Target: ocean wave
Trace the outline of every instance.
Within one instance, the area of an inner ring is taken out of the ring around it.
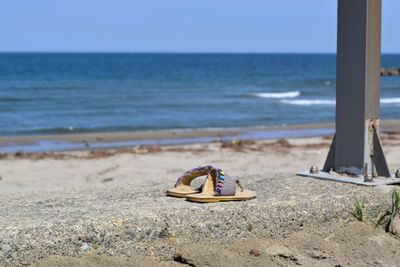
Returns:
[[[76,128],[72,126],[67,126],[69,127],[64,127],[44,128],[40,128],[28,130],[16,131],[18,132],[15,133],[24,135],[25,134],[60,134],[79,133],[93,132],[97,129],[87,128]]]
[[[300,96],[300,92],[298,91],[290,91],[286,92],[273,92],[257,93],[251,94],[254,96],[262,98],[294,98]]]
[[[300,100],[281,100],[281,103],[285,104],[294,105],[304,106],[317,105],[335,105],[337,101],[333,100],[315,99],[310,100],[302,99]]]
[[[284,99],[280,101],[280,102],[284,104],[295,105],[302,106],[321,105],[335,105],[337,101],[330,99],[304,99],[288,100]],[[381,104],[387,104],[385,105],[392,104],[400,104],[400,98],[382,98],[380,101]]]
[[[380,100],[381,104],[400,104],[400,98],[383,98]]]

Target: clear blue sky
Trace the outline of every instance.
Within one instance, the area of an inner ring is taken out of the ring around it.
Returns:
[[[32,51],[49,52],[53,51],[88,52],[336,52],[336,26],[337,0],[112,0],[3,0],[0,4],[0,51]],[[382,49],[383,53],[400,53],[400,0],[383,0],[383,26]]]

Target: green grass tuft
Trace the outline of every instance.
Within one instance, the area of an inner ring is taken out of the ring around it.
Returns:
[[[365,202],[365,198],[363,199],[357,199],[354,204],[354,210],[350,213],[359,221],[364,222],[366,217],[365,215],[366,211],[364,203]]]
[[[391,202],[392,200],[391,206],[385,213],[381,215],[376,225],[377,226],[382,225],[385,227],[385,231],[390,233],[395,234],[394,225],[395,218],[399,215],[400,211],[400,194],[398,191],[394,190],[392,193],[392,197]]]

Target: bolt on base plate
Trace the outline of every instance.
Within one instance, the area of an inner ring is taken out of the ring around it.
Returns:
[[[355,177],[343,176],[336,173],[335,174],[331,174],[326,172],[321,171],[317,173],[312,173],[308,171],[303,171],[305,172],[300,172],[296,174],[297,176],[308,177],[317,179],[333,181],[337,182],[348,183],[365,186],[370,186],[391,185],[400,184],[400,179],[398,178],[394,178],[394,174],[393,176],[388,178],[384,177],[374,177],[372,182],[366,182],[364,181],[364,177]]]

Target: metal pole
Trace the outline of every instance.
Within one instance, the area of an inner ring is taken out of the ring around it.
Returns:
[[[381,14],[382,0],[338,0],[337,63],[336,92],[336,132],[322,171],[318,171],[317,166],[312,166],[309,171],[297,173],[298,175],[321,179],[361,185],[374,186],[388,184],[400,184],[400,169],[393,178],[389,171],[379,138],[380,81],[381,49]]]
[[[378,136],[379,128],[380,71],[381,45],[381,0],[338,0],[338,25],[337,48],[336,121],[336,134],[323,170],[326,171],[333,170],[339,173],[345,173],[357,175],[366,175],[390,177],[390,175]]]

